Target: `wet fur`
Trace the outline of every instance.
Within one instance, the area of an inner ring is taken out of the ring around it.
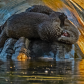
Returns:
[[[67,31],[70,35],[70,37],[61,37],[57,40],[59,41],[70,44],[73,44],[78,41],[79,37],[79,32],[75,26],[76,25],[74,25],[67,19],[65,19],[64,24],[63,28],[62,26],[63,31]]]
[[[59,17],[57,20],[53,20],[52,18],[45,14],[32,12],[27,12],[29,13],[24,12],[23,13],[17,14],[14,15],[9,18],[8,19],[6,22],[6,23],[2,32],[0,36],[1,40],[0,38],[0,47],[2,47],[4,45],[5,41],[7,38],[8,37],[17,38],[17,39],[23,36],[24,37],[31,39],[32,38],[37,38],[35,39],[39,38],[45,41],[53,41],[57,40],[57,38],[61,35],[62,31],[62,29],[60,27],[60,22]],[[4,38],[2,37],[5,36]],[[56,28],[57,26],[57,30]]]
[[[65,25],[66,21],[64,20],[66,19],[65,15],[62,14],[64,13],[57,12],[53,12],[50,8],[50,12],[49,13],[49,9],[46,14],[42,11],[44,10],[45,6],[41,6],[44,7],[43,9],[38,9],[37,11],[34,11],[31,12],[26,10],[26,12],[23,12],[19,14],[14,14],[13,16],[9,17],[5,24],[2,32],[0,36],[0,46],[1,48],[4,44],[7,38],[11,37],[13,38],[17,38],[17,39],[23,36],[29,38],[29,39],[34,38],[36,39],[39,38],[45,41],[50,41],[48,42],[52,41],[50,42],[55,41],[59,41],[71,44],[77,41],[78,39],[78,32],[76,28],[71,24],[70,22],[68,26]],[[68,27],[70,29],[68,30],[72,35],[73,33],[73,37],[71,38],[75,39],[71,41],[69,37],[65,38],[67,39],[63,38],[60,37],[64,29],[65,30],[67,31]],[[72,28],[74,28],[75,32],[76,32],[77,36],[74,34],[76,33],[74,33]],[[40,11],[40,14],[39,12],[38,10],[41,10]],[[62,17],[59,15],[63,15]],[[37,5],[38,7],[39,8],[39,5]],[[63,16],[64,18],[64,19],[62,18]],[[46,9],[45,12],[47,9],[46,7]],[[62,22],[63,19],[63,24]],[[33,9],[35,10],[35,8]],[[66,28],[67,26],[67,30]],[[68,43],[67,41],[68,39]]]
[[[59,24],[60,22],[60,27],[64,30],[62,31],[67,31],[70,35],[70,37],[62,37],[58,38],[58,41],[64,42],[65,43],[72,44],[76,42],[77,42],[77,41],[79,37],[79,33],[77,28],[70,22],[65,14],[60,12],[56,12],[46,6],[36,5],[35,5],[31,7],[26,10],[26,12],[37,12],[44,13],[50,16],[53,20],[57,20],[57,16],[60,20]],[[47,14],[47,12],[48,12],[48,13]],[[46,24],[46,23],[45,22],[45,24]]]

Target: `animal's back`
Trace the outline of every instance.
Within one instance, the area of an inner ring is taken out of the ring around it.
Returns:
[[[6,29],[7,36],[11,37],[18,38],[22,36],[28,37],[29,38],[33,38],[31,37],[35,38],[39,38],[39,36],[37,32],[38,28],[38,24],[39,24],[47,20],[50,20],[48,15],[44,14],[31,12],[27,13],[23,12],[24,13],[16,14],[12,16],[7,20]]]

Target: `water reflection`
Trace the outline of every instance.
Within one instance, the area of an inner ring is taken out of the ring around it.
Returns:
[[[78,71],[80,71],[79,69],[77,72],[77,67],[78,67],[77,65],[79,61],[74,60],[70,61],[54,61],[56,60],[51,61],[35,60],[19,61],[8,60],[8,61],[4,63],[4,64],[0,66],[1,70],[0,68],[0,82],[1,84],[5,83],[8,84],[12,82],[13,84],[16,83],[20,84],[23,83],[28,83],[32,84],[34,83],[39,84],[37,83],[42,84],[52,84],[50,83],[57,84],[55,83],[60,84],[69,84],[73,83],[74,84],[78,84],[74,81],[78,81],[79,82],[80,79],[80,83],[81,82],[80,78],[81,80],[81,74],[79,78]]]
[[[84,59],[79,62],[79,67],[78,67],[80,75],[84,77]]]
[[[63,2],[60,0],[42,0],[46,5],[56,11],[56,10],[63,9],[64,5],[65,6]]]
[[[2,83],[8,83],[6,84],[13,83],[17,83],[19,84],[24,82],[27,83],[27,82],[31,84],[35,83],[38,84],[38,83],[41,84],[52,84],[50,83],[57,84],[55,83],[61,84],[65,83],[66,84],[68,83],[69,84],[73,82],[72,80],[76,80],[73,75],[76,74],[77,70],[77,66],[75,65],[78,65],[74,62],[76,62],[74,58],[75,56],[75,46],[73,45],[69,45],[61,43],[56,42],[52,43],[46,43],[39,40],[37,41],[32,40],[34,41],[31,41],[30,45],[29,46],[30,51],[31,49],[30,57],[31,55],[31,59],[30,59],[23,61],[10,60],[5,61],[4,64],[1,65],[0,74],[0,81],[4,82]]]
[[[30,84],[36,83],[43,84],[47,84],[48,81],[49,84],[53,83],[54,84],[57,82],[64,82],[68,79],[71,79],[71,75],[73,70],[72,67],[72,63],[70,62],[64,62],[48,61],[46,62],[41,60],[37,61],[39,60],[35,61],[37,60],[29,60],[25,62],[19,61],[21,62],[15,62],[11,60],[10,61],[6,61],[8,62],[4,65],[6,66],[4,69],[0,70],[1,74],[0,72],[0,82],[4,80],[7,80],[3,82],[5,83],[6,82],[7,84],[11,82],[20,84],[22,81],[22,84],[25,80],[25,83],[30,82]],[[70,74],[70,78],[69,76]],[[52,83],[49,83],[50,82]]]
[[[34,40],[30,42],[29,49],[31,52],[30,53],[30,57],[35,59],[39,59],[37,58],[41,59],[40,58],[44,60],[44,59],[48,60],[46,59],[51,60],[55,59],[57,61],[62,60],[60,59],[64,60],[62,59],[66,60],[68,58],[74,58],[74,52],[75,54],[74,47],[75,49],[74,45],[69,45],[57,42],[50,43],[46,43],[42,41],[39,40],[35,41]]]

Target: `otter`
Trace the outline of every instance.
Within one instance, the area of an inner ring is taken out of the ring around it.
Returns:
[[[48,15],[54,19],[56,19],[58,16],[60,20],[60,26],[65,32],[65,34],[61,36],[58,40],[59,41],[72,44],[76,42],[77,41],[79,37],[79,33],[76,27],[70,22],[65,14],[60,12],[56,12],[50,8],[46,6],[38,5],[33,5],[33,6],[28,8],[27,10],[26,8],[26,12],[36,12],[43,13]],[[69,37],[66,36],[67,34],[68,36]],[[67,32],[67,33],[66,34],[66,32]],[[64,35],[65,35],[65,36],[64,37]]]
[[[68,27],[68,29],[69,27],[68,32],[66,28],[64,28],[66,22],[65,19],[69,20],[66,18],[64,18],[63,23],[64,23],[61,27],[60,23],[61,24],[60,14],[62,13],[58,12],[51,12],[51,14],[48,14],[36,12],[32,11],[33,12],[24,12],[17,14],[15,14],[8,18],[7,21],[6,21],[3,29],[0,36],[0,47],[2,47],[7,39],[8,38],[10,37],[18,39],[19,38],[23,36],[24,37],[31,39],[39,39],[50,42],[57,41],[59,41],[67,43],[71,44],[75,43],[78,39],[78,31],[75,26],[73,26],[73,24],[68,21],[67,23],[69,23]],[[73,31],[72,26],[74,29],[76,31]],[[65,39],[66,38],[67,36],[67,39]],[[73,37],[73,41],[72,39]],[[67,40],[67,42],[65,41]],[[74,33],[75,32],[77,33]],[[63,39],[65,40],[62,40]]]
[[[62,34],[61,37],[58,38],[58,42],[59,41],[66,43],[73,44],[77,42],[79,38],[79,32],[75,26],[76,25],[74,25],[67,19],[65,19],[64,24],[64,26],[62,28],[64,32],[63,36]]]
[[[55,16],[58,17],[59,17],[60,21],[61,21],[60,25],[61,27],[64,26],[64,21],[67,17],[64,13],[58,12],[56,12],[50,8],[44,5],[45,6],[41,5],[32,5],[34,6],[28,8],[28,10],[27,8],[25,12],[34,12],[43,13],[48,15],[52,17],[54,18],[52,19],[56,19]]]
[[[25,12],[34,12],[43,13],[49,15],[53,12],[55,11],[50,8],[44,5],[45,6],[41,5],[32,5],[34,6],[28,8],[28,10],[27,8]]]

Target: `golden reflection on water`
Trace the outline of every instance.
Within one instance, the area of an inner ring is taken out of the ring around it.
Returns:
[[[79,39],[77,43],[78,44],[80,48],[84,55],[84,29],[79,29],[81,33],[81,36],[80,34]]]
[[[71,0],[69,1],[73,1],[78,4],[84,9],[84,0]]]
[[[84,5],[83,5],[84,3],[83,0],[76,1],[76,0],[64,0],[67,1],[68,4],[69,4],[69,6],[68,5],[65,6],[71,11],[72,11],[73,14],[75,15],[76,18],[76,17],[79,23],[84,26],[84,22],[80,16],[80,14],[77,13],[80,11],[83,13],[83,10],[81,8],[84,8]],[[74,6],[77,8],[74,8]],[[79,9],[79,11],[77,11]],[[82,4],[81,1],[82,1]],[[80,5],[78,6],[78,5]],[[78,4],[78,5],[77,4]],[[79,7],[80,6],[80,7]]]
[[[84,77],[84,59],[83,59],[79,62],[78,69],[78,70],[81,76]]]
[[[17,57],[18,61],[26,61],[28,59],[27,55],[23,53],[19,53],[19,55]]]
[[[84,84],[84,59],[82,59],[78,64],[79,77],[79,79],[82,81],[78,81],[78,84]]]
[[[57,10],[59,8],[60,9],[64,7],[64,5],[62,1],[60,0],[42,0],[46,5],[54,10]]]

